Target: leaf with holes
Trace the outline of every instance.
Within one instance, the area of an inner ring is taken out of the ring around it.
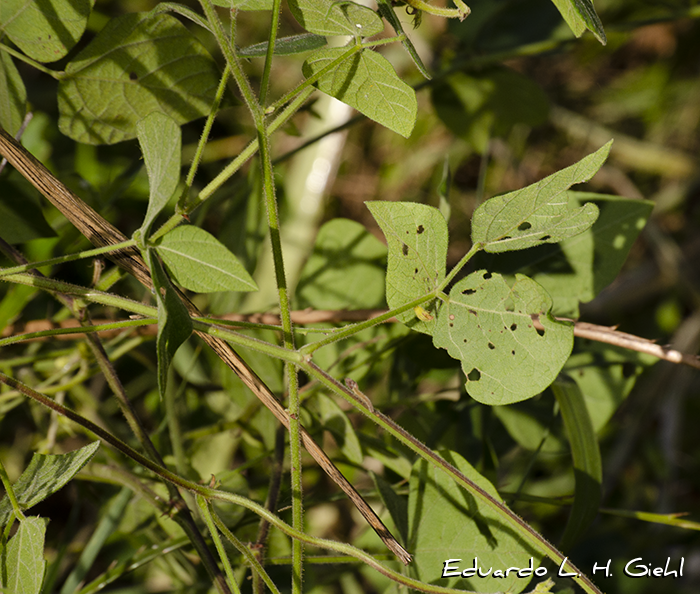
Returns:
[[[389,250],[386,280],[386,298],[390,308],[398,307],[436,289],[445,277],[448,236],[447,224],[439,211],[432,207],[416,203],[372,201],[365,203],[385,235]],[[435,326],[434,312],[427,305],[425,314],[419,319],[413,310],[396,315],[399,320],[413,329],[423,333],[432,334]]]
[[[577,163],[525,188],[489,199],[476,209],[472,219],[472,241],[483,246],[484,251],[496,253],[524,249],[547,243],[555,243],[577,235],[589,229],[597,219],[599,209],[593,204],[587,203],[578,208],[570,209],[566,191],[573,185],[587,181],[598,171],[607,157],[612,143],[611,141]]]
[[[405,137],[409,137],[415,124],[417,111],[417,102],[414,90],[400,79],[387,59],[376,52],[364,49],[357,52],[345,59],[320,77],[316,84],[319,89],[356,109],[371,119]],[[311,55],[304,64],[302,68],[305,77],[310,77],[332,64],[348,52],[348,47],[321,49]]]
[[[368,37],[382,32],[384,27],[381,19],[375,12],[368,8],[346,0],[342,1],[330,0],[289,0],[289,8],[296,20],[309,32],[324,36],[345,35]]]
[[[77,141],[89,144],[111,144],[136,137],[136,123],[153,111],[165,112],[180,125],[208,114],[212,105],[219,82],[218,68],[200,41],[172,16],[163,14],[130,13],[112,19],[89,44],[67,65],[65,76],[60,79],[58,93],[59,127],[62,132]]]
[[[450,300],[438,310],[433,340],[436,347],[446,349],[452,357],[460,360],[467,378],[466,390],[476,401],[491,405],[504,405],[527,399],[541,392],[552,383],[568,358],[573,346],[573,327],[570,323],[557,321],[551,315],[552,300],[544,289],[533,280],[523,275],[516,275],[516,282],[511,287],[502,276],[480,270],[459,281],[450,292]],[[543,328],[535,327],[537,319]]]

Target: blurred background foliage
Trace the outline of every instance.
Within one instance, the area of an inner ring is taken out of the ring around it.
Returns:
[[[462,23],[425,16],[416,30],[406,14],[406,28],[434,79],[426,82],[399,45],[382,48],[405,80],[418,87],[419,116],[408,141],[319,96],[274,138],[287,264],[298,310],[385,308],[383,278],[386,256],[383,237],[363,203],[369,199],[416,201],[439,207],[450,221],[449,267],[469,249],[470,218],[476,206],[489,197],[534,183],[615,138],[610,160],[584,190],[654,200],[655,208],[619,277],[592,301],[581,306],[581,320],[609,325],[695,354],[700,336],[700,168],[700,2],[692,0],[596,0],[609,42],[603,47],[589,33],[575,40],[550,0],[472,0],[472,14]],[[354,377],[377,406],[431,447],[457,450],[497,486],[512,508],[555,543],[562,535],[574,486],[565,432],[551,392],[515,406],[489,408],[467,397],[458,363],[433,348],[429,338],[388,323],[318,352],[317,362],[338,377]],[[700,442],[694,423],[700,419],[699,373],[628,352],[578,340],[565,371],[576,379],[587,397],[600,438],[605,476],[603,507],[612,510],[687,513],[700,520]],[[178,415],[192,478],[207,481],[213,473],[223,487],[264,502],[278,434],[277,422],[200,341],[192,337],[177,354],[170,389],[178,391]],[[105,147],[76,143],[58,132],[55,80],[17,61],[34,115],[21,140],[58,177],[128,236],[140,226],[148,199],[147,179],[136,140]],[[50,591],[58,591],[107,507],[121,509],[124,516],[86,575],[88,581],[102,575],[114,559],[136,559],[142,548],[179,535],[173,523],[136,499],[128,507],[114,484],[116,457],[104,447],[86,473],[35,510],[49,518]],[[612,558],[612,576],[593,579],[607,594],[690,593],[700,588],[700,541],[695,531],[602,512],[569,556],[585,571]],[[256,166],[248,166],[197,211],[192,220],[216,235],[239,256],[261,287],[260,293],[199,295],[196,304],[214,314],[273,311],[276,300]],[[381,509],[371,469],[406,494],[412,457],[308,382],[303,388],[306,425],[359,490]],[[124,439],[130,439],[103,378],[78,341],[37,341],[4,349],[0,365],[5,372],[66,402]],[[5,170],[0,178],[2,236],[34,261],[87,248],[88,243],[14,171]],[[85,442],[73,425],[7,391],[0,394],[0,453],[14,480],[35,451],[68,451]],[[106,339],[108,351],[161,452],[172,452],[157,390],[154,337],[133,332]],[[307,518],[311,533],[348,541],[381,554],[385,549],[354,510],[309,458],[304,472]],[[200,591],[203,569],[181,550],[128,573],[112,586],[112,592]],[[255,135],[247,114],[232,91],[216,123],[195,186],[202,188]],[[29,287],[0,285],[0,326],[6,334],[20,332],[28,321],[68,317],[56,302]],[[355,565],[307,565],[306,591],[350,594],[386,590],[390,585],[375,573]],[[97,1],[84,40],[53,69],[61,69],[113,15],[154,8],[151,0]],[[625,578],[621,567],[636,556],[656,566],[685,557],[684,579]],[[236,42],[241,48],[267,38],[267,13],[239,13]],[[273,69],[271,97],[279,97],[301,77],[296,57],[279,57]],[[281,364],[257,354],[242,354],[275,392],[283,394]],[[257,517],[233,507],[225,511],[227,522],[244,542],[256,540]],[[288,542],[273,530],[269,555],[282,560],[270,570],[277,584],[286,584]],[[84,262],[58,266],[49,273],[66,281],[89,285],[94,269]],[[183,166],[190,162],[202,120],[183,126]],[[310,138],[344,124],[342,132],[298,150]],[[285,9],[281,35],[300,30]],[[119,288],[142,300],[142,289],[125,279]],[[119,317],[118,312],[90,308],[93,319]],[[284,480],[278,508],[289,505],[289,486]],[[263,64],[254,58],[247,65],[254,81]],[[213,53],[213,40],[191,27]]]

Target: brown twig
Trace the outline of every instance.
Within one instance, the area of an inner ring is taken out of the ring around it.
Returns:
[[[608,344],[634,351],[649,354],[659,359],[700,369],[700,360],[698,356],[681,352],[669,346],[662,346],[651,340],[617,330],[616,327],[605,326],[579,321],[574,321],[574,336]],[[378,309],[348,310],[314,310],[306,309],[291,312],[292,320],[296,324],[331,323],[363,321],[384,314],[388,310]],[[71,328],[80,327],[76,320],[68,320],[55,324],[48,320],[37,320],[28,322],[22,326],[7,326],[2,333],[3,337],[24,333],[33,333],[58,328]],[[266,313],[244,314],[226,314],[219,319],[236,322],[255,323],[273,325],[279,325],[281,319],[275,314]],[[144,335],[155,335],[157,331],[156,325],[133,327],[129,331]],[[63,335],[51,336],[57,339],[75,339],[84,335],[77,333]],[[100,333],[109,336],[115,335],[124,330],[105,330]],[[94,325],[113,323],[117,320],[93,320]],[[535,320],[535,325],[541,330],[539,323]],[[396,322],[393,317],[387,322]]]
[[[0,126],[0,153],[29,181],[94,245],[100,247],[124,242],[127,238],[78,197],[48,171],[45,166],[29,153]],[[410,562],[411,556],[396,540],[377,515],[341,473],[306,430],[302,427],[302,443],[310,454],[329,476],[348,496],[389,549],[405,564]],[[202,333],[197,333],[240,378],[285,427],[289,430],[289,415],[268,387],[238,355],[229,344],[218,338]],[[130,248],[110,253],[106,256],[134,276],[147,288],[153,288],[149,270],[137,249]],[[200,316],[200,312],[185,295],[180,294],[191,315]]]

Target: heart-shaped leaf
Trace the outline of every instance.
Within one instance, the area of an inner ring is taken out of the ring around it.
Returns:
[[[415,91],[400,79],[387,59],[374,51],[365,49],[358,51],[332,68],[320,77],[315,85],[322,91],[349,105],[380,124],[406,137],[410,136],[416,120],[417,106]],[[330,65],[348,51],[347,47],[322,49],[311,55],[304,64],[302,70],[307,79]]]
[[[599,214],[596,205],[588,203],[570,211],[566,192],[572,185],[589,180],[600,168],[609,154],[612,140],[598,150],[577,163],[525,188],[489,199],[475,211],[472,221],[472,241],[482,245],[485,251],[494,253],[524,249],[547,243],[555,243],[579,234],[591,227]]]
[[[448,236],[447,224],[439,211],[427,205],[404,202],[386,202],[374,201],[365,203],[385,235],[389,251],[386,279],[386,297],[389,308],[396,308],[436,289],[445,277]],[[428,334],[432,334],[435,326],[434,313],[429,307],[421,320],[413,310],[397,315],[399,320],[413,329]]]
[[[437,347],[446,349],[452,357],[460,360],[467,378],[466,390],[476,401],[491,405],[509,404],[535,396],[552,383],[568,358],[573,346],[573,327],[570,323],[555,321],[550,314],[552,301],[544,289],[534,281],[523,275],[516,275],[516,281],[511,287],[501,275],[480,270],[471,274],[454,285],[450,292],[450,300],[438,309],[433,341]],[[543,329],[537,329],[533,317],[539,320]]]
[[[174,17],[164,14],[131,13],[114,18],[66,67],[66,76],[58,83],[59,129],[75,140],[89,144],[111,144],[136,137],[136,123],[153,111],[166,113],[180,125],[208,114],[214,100],[219,81],[219,74],[215,63],[201,43]]]
[[[156,249],[175,281],[183,287],[201,293],[223,291],[254,291],[259,288],[235,255],[231,252],[211,234],[195,226],[183,225],[166,234]]]

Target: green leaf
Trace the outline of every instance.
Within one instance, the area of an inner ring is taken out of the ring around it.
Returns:
[[[489,140],[494,137],[506,138],[517,123],[532,127],[540,125],[548,121],[549,101],[546,94],[539,85],[530,78],[507,68],[493,68],[477,73],[457,73],[449,77],[443,82],[432,87],[431,98],[437,114],[444,124],[452,133],[465,139],[482,155],[487,149]]]
[[[447,225],[443,217],[437,209],[422,204],[403,202],[384,202],[374,201],[365,203],[386,236],[389,252],[386,280],[386,297],[389,308],[396,308],[410,301],[435,290],[445,278],[448,237]],[[399,320],[413,329],[423,333],[432,334],[435,327],[435,320],[419,320],[413,310],[397,315]],[[428,315],[433,316],[433,312],[428,309]]]
[[[401,21],[395,12],[392,2],[389,0],[378,0],[378,11],[391,25],[394,29],[397,35],[404,35],[404,39],[402,40],[402,44],[420,72],[429,81],[431,77],[428,71],[410,39],[404,30]]]
[[[559,548],[565,551],[569,550],[579,537],[587,530],[597,514],[602,494],[602,463],[597,439],[582,392],[572,380],[560,379],[553,383],[552,388],[560,408],[570,445],[575,477],[575,498]]]
[[[589,203],[573,210],[569,209],[566,191],[573,185],[587,181],[596,173],[606,159],[611,147],[612,141],[577,163],[525,188],[489,199],[476,209],[472,219],[472,241],[483,245],[485,251],[495,253],[529,248],[546,243],[555,243],[579,234],[591,227],[598,215],[598,207]]]
[[[543,245],[523,251],[492,255],[477,255],[478,266],[506,275],[518,272],[525,274],[543,286],[554,300],[553,313],[558,316],[579,318],[579,302],[588,302],[615,279],[639,233],[644,226],[654,206],[654,202],[598,194],[567,191],[568,211],[576,211],[583,203],[590,202],[598,207],[599,215],[592,227],[580,234],[556,244]]]
[[[4,560],[7,571],[7,581],[4,591],[19,594],[40,594],[42,587],[46,566],[46,562],[44,558],[44,546],[46,527],[49,519],[36,517],[27,517],[20,525],[15,535],[9,540]]]
[[[375,12],[368,8],[346,0],[288,0],[289,8],[296,20],[309,32],[324,36],[345,35],[368,37],[381,33],[384,27],[381,19]]]
[[[167,381],[168,370],[172,359],[180,345],[192,334],[192,322],[186,307],[171,284],[162,267],[154,249],[150,248],[146,252],[147,259],[154,285],[158,311],[157,357],[158,363],[158,386],[161,399],[164,397]]]
[[[180,174],[181,146],[181,132],[180,128],[171,117],[159,112],[153,112],[137,123],[137,133],[149,179],[149,201],[147,211],[140,231],[145,236],[149,231],[151,224],[166,205],[178,186]]]
[[[136,137],[136,123],[153,111],[164,112],[181,125],[208,114],[214,100],[219,81],[219,74],[215,63],[201,43],[173,16],[162,14],[152,16],[142,13],[131,13],[114,18],[66,67],[66,76],[58,83],[59,129],[75,140],[89,144],[111,144]]]
[[[84,33],[94,0],[1,0],[0,5],[0,32],[4,32],[26,55],[40,62],[53,62],[65,56],[75,45]]]
[[[460,281],[450,290],[450,300],[438,309],[433,339],[435,346],[446,349],[452,357],[460,360],[467,378],[466,390],[476,401],[491,405],[504,405],[527,399],[541,392],[553,382],[570,354],[573,346],[573,326],[569,323],[556,321],[551,315],[551,298],[541,286],[526,276],[516,275],[516,282],[511,287],[501,275],[480,270]],[[545,330],[537,330],[534,325],[533,316],[537,317]]]
[[[315,401],[319,415],[324,427],[327,431],[331,432],[342,452],[348,460],[358,465],[362,464],[364,458],[361,446],[352,424],[343,410],[330,398],[323,394],[316,394]]]
[[[371,50],[361,50],[341,62],[320,78],[316,84],[319,89],[356,109],[366,116],[384,126],[406,137],[410,136],[416,120],[417,106],[415,91],[400,79],[389,62],[381,55]],[[339,58],[348,51],[348,47],[321,49],[307,59],[302,68],[304,75],[310,77]]]
[[[498,569],[503,575],[508,567],[527,568],[532,557],[535,569],[539,564],[542,556],[515,533],[510,522],[477,500],[440,469],[421,460],[415,464],[411,473],[409,499],[409,550],[414,554],[414,562],[411,566],[417,578],[428,583],[481,592],[504,592],[519,593],[529,582],[512,571],[507,577],[493,577]],[[498,501],[502,501],[493,485],[481,475],[463,458],[455,452],[443,452],[443,457]],[[493,570],[488,577],[441,577],[446,559],[460,560],[449,564],[452,569],[456,566],[463,570],[473,567],[475,558],[483,573]]]
[[[587,29],[591,31],[601,44],[606,45],[607,41],[602,23],[595,10],[592,0],[552,0],[564,19],[571,29],[574,34],[578,37]]]
[[[328,43],[325,37],[309,33],[285,37],[276,39],[274,53],[276,55],[291,55],[311,51],[325,46]],[[262,42],[239,50],[238,55],[244,57],[265,57],[267,52],[268,42]]]
[[[67,454],[55,455],[34,454],[28,466],[13,486],[14,491],[22,510],[27,510],[59,490],[79,472],[95,454],[100,444],[98,440],[86,446]],[[8,498],[4,497],[0,502],[0,526],[5,525],[9,520],[12,508]]]
[[[17,134],[23,122],[27,109],[27,98],[26,89],[22,79],[10,56],[5,52],[0,52],[0,124],[7,132],[13,136]]]
[[[312,254],[303,269],[296,290],[296,297],[300,308],[312,307],[318,309],[360,309],[381,307],[384,303],[386,262],[387,254],[386,247],[360,224],[354,221],[339,218],[330,221],[322,226],[318,233]]]
[[[156,249],[174,280],[182,286],[190,290],[201,293],[223,291],[254,291],[259,288],[237,258],[220,242],[211,234],[195,226],[183,225],[165,235]]]
[[[573,379],[582,392],[594,430],[598,432],[602,429],[629,394],[643,370],[656,362],[656,357],[605,344],[585,341],[581,352],[574,352],[565,365],[563,371]]]
[[[369,473],[374,483],[382,502],[389,512],[394,523],[398,529],[399,533],[404,544],[408,542],[409,527],[408,520],[408,503],[406,498],[396,493],[390,484],[381,476],[369,470]]]

